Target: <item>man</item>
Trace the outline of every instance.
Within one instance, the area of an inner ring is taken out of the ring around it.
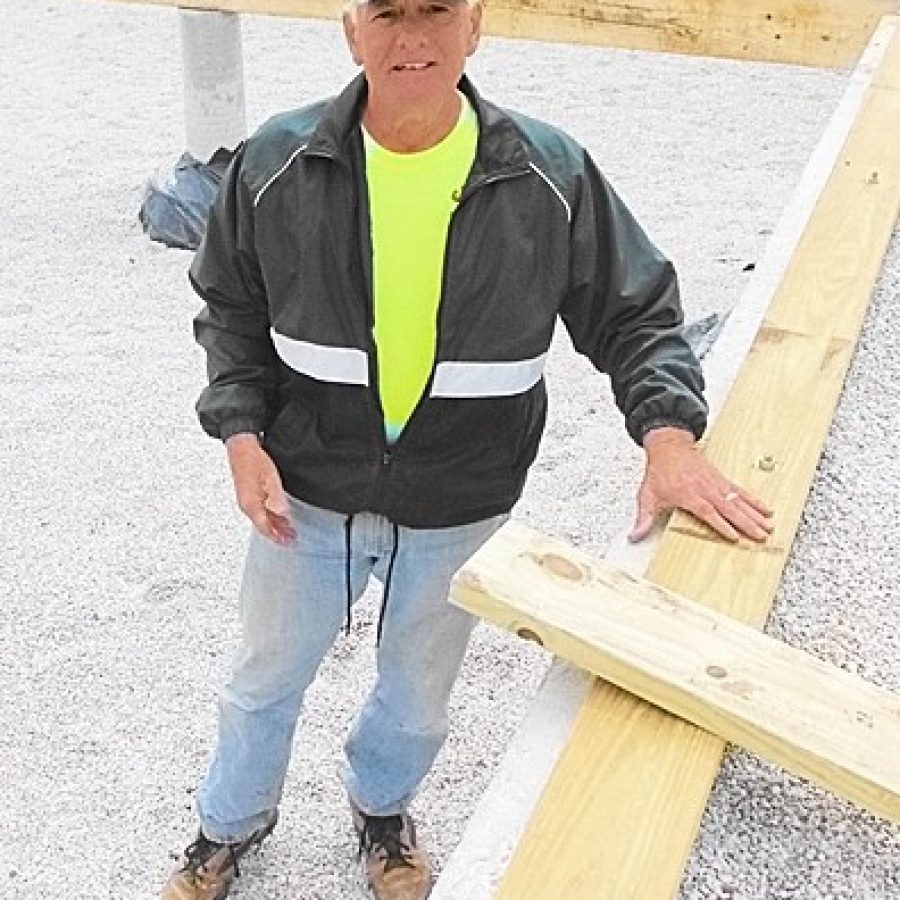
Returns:
[[[303,693],[372,573],[382,581],[377,682],[347,740],[345,782],[370,886],[380,900],[419,900],[431,890],[431,872],[407,808],[447,735],[447,699],[462,660],[473,620],[445,600],[453,573],[500,526],[520,494],[543,428],[546,400],[542,372],[556,317],[561,316],[578,350],[609,375],[629,432],[647,453],[633,538],[646,536],[658,511],[678,506],[695,513],[728,539],[764,539],[770,527],[768,509],[705,462],[695,443],[706,425],[699,366],[680,334],[681,314],[674,269],[654,248],[579,145],[553,128],[488,104],[462,73],[479,41],[482,8],[464,0],[361,0],[344,13],[346,40],[363,73],[336,99],[273,119],[241,148],[223,185],[190,278],[207,305],[196,320],[196,336],[207,352],[210,381],[197,406],[203,428],[225,442],[239,505],[255,526],[241,590],[243,640],[231,681],[221,694],[218,749],[197,797],[201,831],[163,891],[165,900],[221,898],[227,895],[242,855],[273,830]]]

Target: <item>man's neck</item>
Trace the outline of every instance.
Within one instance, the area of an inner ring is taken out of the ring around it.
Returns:
[[[453,130],[459,119],[462,101],[459,93],[455,93],[439,105],[417,108],[390,109],[382,108],[375,98],[370,97],[363,114],[363,125],[376,142],[387,149],[399,153],[413,153],[429,149],[439,143]]]

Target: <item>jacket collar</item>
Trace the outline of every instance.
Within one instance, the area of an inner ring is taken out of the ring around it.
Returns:
[[[529,158],[525,145],[515,124],[508,114],[482,97],[467,76],[463,75],[458,87],[472,103],[479,120],[479,145],[473,173],[484,177],[505,172],[520,171],[528,167]],[[359,125],[367,93],[367,84],[364,74],[360,72],[327,107],[309,142],[306,152],[325,155],[349,163],[359,139]]]

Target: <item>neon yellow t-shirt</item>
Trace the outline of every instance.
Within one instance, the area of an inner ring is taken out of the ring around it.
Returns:
[[[434,363],[436,347],[436,318],[440,298],[447,233],[450,219],[475,156],[478,133],[477,115],[464,97],[460,118],[453,130],[438,145],[417,153],[396,153],[382,147],[364,130],[373,255],[374,334],[378,355],[379,387],[387,437],[390,443],[398,438],[420,398]]]

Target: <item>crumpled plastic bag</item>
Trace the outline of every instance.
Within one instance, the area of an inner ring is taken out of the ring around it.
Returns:
[[[210,209],[216,197],[222,177],[236,151],[220,148],[206,164],[197,160],[186,151],[172,169],[158,173],[147,182],[138,218],[150,239],[170,247],[195,250],[205,233]]]
[[[716,312],[694,321],[684,327],[682,334],[698,359],[705,358],[722,331],[731,312],[730,308],[721,315]]]

